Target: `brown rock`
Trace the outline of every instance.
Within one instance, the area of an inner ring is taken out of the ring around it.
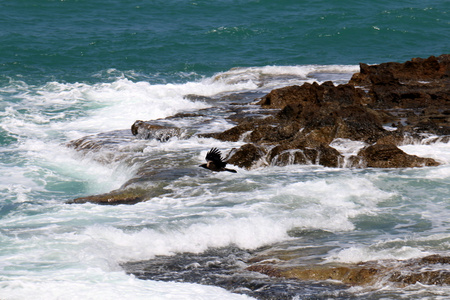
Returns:
[[[227,163],[235,165],[239,167],[249,169],[254,166],[254,164],[264,157],[266,151],[261,147],[256,146],[253,144],[245,144],[238,149],[232,152],[231,157],[227,161]]]
[[[331,80],[320,85],[316,82],[312,84],[306,83],[301,86],[290,86],[273,90],[267,95],[261,98],[259,104],[264,107],[269,108],[276,108],[281,109],[290,104],[292,109],[299,105],[303,105],[319,104],[327,102],[336,102],[341,105],[345,105],[360,104],[364,102],[365,98],[365,94],[361,89],[357,89],[352,85],[346,84],[335,87]]]
[[[318,154],[318,164],[327,167],[337,167],[341,166],[343,162],[343,158],[341,154],[335,149],[327,145],[322,145],[317,148]]]
[[[426,59],[420,58],[415,58],[404,63],[399,63],[393,62],[370,66],[366,64],[360,64],[360,73],[355,73],[349,83],[356,86],[368,86],[372,84],[393,85],[399,84],[400,82],[419,81],[425,81],[448,78],[450,77],[450,54],[445,54],[438,57],[432,56]]]
[[[450,271],[447,266],[450,265],[450,257],[448,257],[437,255],[431,255],[422,258],[409,260],[405,262],[405,267],[399,271],[397,270],[393,272],[389,279],[391,281],[406,284],[414,284],[418,283],[432,285],[439,285],[450,284]],[[440,270],[439,267],[432,265],[437,265],[442,267]],[[435,269],[431,269],[432,266]]]
[[[342,165],[340,154],[328,146],[336,137],[360,141],[371,144],[399,144],[406,141],[404,136],[407,132],[409,137],[422,138],[415,132],[427,132],[442,135],[450,134],[449,120],[450,116],[435,105],[443,101],[423,90],[423,84],[405,87],[400,81],[404,78],[409,67],[398,63],[388,63],[377,66],[362,65],[360,74],[356,77],[370,85],[369,95],[350,84],[335,86],[329,81],[321,85],[316,83],[293,86],[273,90],[258,102],[265,108],[281,108],[278,113],[263,120],[244,119],[237,126],[214,136],[219,139],[233,141],[243,140],[259,146],[266,145],[276,145],[269,153],[266,160],[276,165],[317,163],[331,167]],[[361,154],[368,157],[354,157],[352,165],[379,167],[412,167],[438,165],[435,161],[407,155],[398,149],[377,148],[381,151],[370,152],[371,148]],[[419,74],[429,74],[437,68],[432,58],[421,63],[425,66]],[[402,118],[406,118],[407,127],[398,122],[396,131],[385,131],[383,124],[396,122]],[[418,107],[418,103],[426,108],[420,115],[408,107]],[[392,113],[392,109],[399,106],[407,107],[406,111]],[[241,164],[235,156],[235,164],[251,165],[247,156]],[[380,106],[390,110],[379,110]],[[308,148],[308,154],[304,151]],[[325,153],[320,157],[319,153]]]
[[[357,156],[362,159],[362,163],[364,167],[385,168],[408,168],[415,167],[432,166],[436,166],[440,164],[434,160],[430,158],[423,158],[413,155],[407,154],[396,146],[391,144],[375,144],[361,149]]]
[[[301,280],[314,281],[334,280],[351,285],[368,285],[386,281],[397,283],[402,285],[419,283],[433,285],[445,285],[450,284],[450,272],[448,268],[450,257],[435,255],[426,257],[413,259],[404,261],[392,260],[372,261],[355,264],[339,264],[303,265],[293,266],[288,262],[283,262],[279,263],[278,260],[274,260],[269,263],[270,259],[266,258],[263,263],[256,263],[248,267],[247,270],[261,273],[270,276]]]
[[[376,277],[375,276],[381,271],[375,268],[354,266],[337,266],[335,267],[327,267],[305,268],[293,268],[279,273],[282,277],[294,279],[319,281],[330,280],[337,280],[343,283],[353,285],[364,285],[372,283]]]
[[[369,89],[368,95],[372,99],[368,102],[372,107],[379,108],[422,108],[432,105],[436,105],[443,108],[448,108],[450,99],[450,55],[442,55],[437,58],[433,56],[426,59],[418,58],[413,59],[404,63],[383,63],[379,65],[369,66],[365,64],[360,64],[360,72],[353,75],[349,84],[356,86],[363,86]]]

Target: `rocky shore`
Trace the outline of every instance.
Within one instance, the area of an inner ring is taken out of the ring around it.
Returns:
[[[432,143],[437,141],[448,142],[450,138],[450,54],[437,57],[432,56],[426,59],[418,58],[402,63],[384,63],[377,65],[360,64],[360,72],[354,74],[348,83],[335,86],[332,82],[316,83],[306,83],[301,86],[292,86],[276,89],[256,99],[249,95],[226,96],[236,101],[229,106],[212,107],[237,124],[224,132],[203,134],[196,132],[195,126],[191,128],[177,128],[168,121],[175,119],[194,119],[206,116],[208,111],[176,115],[163,120],[147,121],[137,120],[131,127],[131,131],[118,131],[85,137],[68,143],[68,147],[87,153],[117,146],[120,142],[130,145],[137,139],[149,139],[165,142],[174,137],[181,139],[196,136],[218,139],[224,141],[244,141],[244,145],[228,152],[228,163],[246,169],[258,168],[266,166],[307,165],[315,164],[330,167],[367,168],[408,168],[440,165],[438,160],[407,154],[397,146],[413,143]],[[119,189],[105,194],[78,198],[69,203],[132,204],[147,200],[167,192],[163,186],[149,188],[143,182],[155,182],[162,178],[198,175],[198,171],[184,169],[176,165],[177,159],[171,160],[170,164],[150,160],[139,151],[124,151],[121,145],[121,155],[113,159],[125,161],[131,167],[137,166],[136,175]],[[358,142],[359,147],[352,152],[346,151],[346,144]],[[190,95],[194,99],[199,97]]]
[[[193,137],[212,138],[224,141],[241,142],[242,146],[231,150],[227,156],[228,163],[244,169],[262,168],[266,166],[307,165],[313,164],[336,168],[406,168],[439,166],[440,160],[409,155],[398,146],[414,143],[448,142],[450,138],[450,54],[423,59],[418,58],[402,63],[385,63],[378,65],[360,64],[360,72],[354,74],[347,84],[335,85],[330,81],[322,83],[308,83],[276,89],[265,95],[235,95],[232,104],[210,108],[234,122],[235,126],[222,132],[204,133],[197,132],[195,122],[208,116],[208,110],[176,115],[163,120],[149,121],[136,121],[129,130],[111,132],[82,138],[68,143],[69,147],[87,155],[102,150],[103,154],[94,158],[104,163],[122,162],[129,166],[135,174],[120,188],[108,193],[77,198],[69,203],[133,204],[171,193],[171,180],[185,176],[204,176],[196,158],[178,156],[162,161],[150,157],[134,142],[138,140],[153,140],[164,143],[174,138],[185,139]],[[338,298],[346,299],[350,296],[344,290],[349,286],[371,286],[379,284],[391,284],[402,286],[413,284],[450,285],[450,257],[434,255],[403,261],[391,260],[373,261],[351,264],[303,262],[304,250],[276,250],[272,248],[249,251],[234,248],[212,249],[200,254],[181,253],[173,256],[159,257],[147,261],[124,263],[122,268],[142,279],[192,282],[221,286],[234,292],[247,294],[260,299],[292,299],[297,288],[311,289],[311,295],[315,295],[315,285],[330,286],[329,291]],[[175,119],[190,119],[194,125],[188,128],[175,127],[169,122]],[[344,146],[354,142],[358,147],[349,150]],[[189,161],[191,168],[180,164]]]

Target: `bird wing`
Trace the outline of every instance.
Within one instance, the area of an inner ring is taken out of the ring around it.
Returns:
[[[221,153],[217,148],[213,148],[207,153],[206,157],[206,161],[208,162],[210,161],[214,163],[214,165],[220,168],[222,168],[226,166],[226,163],[222,161],[221,154]]]

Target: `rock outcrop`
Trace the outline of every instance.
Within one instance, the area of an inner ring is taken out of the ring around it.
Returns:
[[[364,148],[360,150],[357,156],[351,157],[352,163],[353,166],[362,167],[385,168],[398,168],[406,166],[413,167],[435,166],[439,165],[436,161],[430,158],[423,158],[413,155],[409,155],[407,154],[396,146],[391,144],[376,144]]]
[[[359,167],[395,168],[427,166],[435,166],[440,164],[432,159],[425,159],[407,154],[395,147],[412,140],[419,141],[427,134],[443,136],[450,135],[450,54],[424,59],[416,59],[403,63],[388,63],[372,66],[361,64],[359,73],[354,74],[349,83],[336,86],[331,82],[306,84],[299,86],[291,86],[274,90],[260,99],[258,103],[262,108],[275,110],[272,114],[263,119],[242,118],[236,126],[223,132],[210,135],[215,138],[226,141],[237,141],[242,140],[249,143],[234,152],[228,161],[241,167],[250,168],[266,164],[277,165],[315,163],[330,167],[348,166]],[[348,164],[339,152],[330,145],[335,139],[345,139],[367,143],[370,146],[364,149]]]

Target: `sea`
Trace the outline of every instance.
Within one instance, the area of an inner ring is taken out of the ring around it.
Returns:
[[[143,280],[125,271],[122,264],[184,253],[200,254],[210,249],[230,247],[250,251],[298,241],[298,249],[328,249],[309,254],[317,264],[366,262],[389,259],[404,260],[435,254],[450,255],[450,144],[445,142],[402,145],[401,149],[408,153],[436,159],[441,166],[409,169],[369,169],[327,168],[317,165],[262,166],[248,170],[235,167],[237,173],[201,171],[199,167],[210,147],[218,147],[224,155],[245,142],[225,142],[203,137],[202,133],[220,132],[235,125],[221,109],[236,101],[247,101],[250,110],[255,100],[275,88],[308,82],[346,83],[359,68],[359,63],[375,64],[450,53],[450,2],[438,0],[367,1],[221,0],[0,0],[0,299],[257,299],[253,296],[198,282]],[[136,175],[139,164],[147,159],[166,167],[188,169],[198,173],[163,179],[166,192],[134,205],[66,204],[74,198],[104,193],[117,189]],[[69,142],[87,136],[129,130],[134,121],[163,119],[182,113],[187,117],[173,119],[172,125],[191,130],[194,134],[162,141],[132,137],[108,147],[82,153],[66,146]],[[374,286],[343,288],[346,296],[356,299],[449,299],[450,286],[417,284],[400,286],[384,282]],[[333,299],[337,295],[333,288],[323,286],[312,294],[299,287],[291,299]],[[362,147],[360,143],[340,139],[333,144],[339,151],[351,153]],[[134,153],[142,158],[135,164],[121,157]],[[323,232],[313,239],[292,233]],[[209,112],[193,119],[192,113]]]

